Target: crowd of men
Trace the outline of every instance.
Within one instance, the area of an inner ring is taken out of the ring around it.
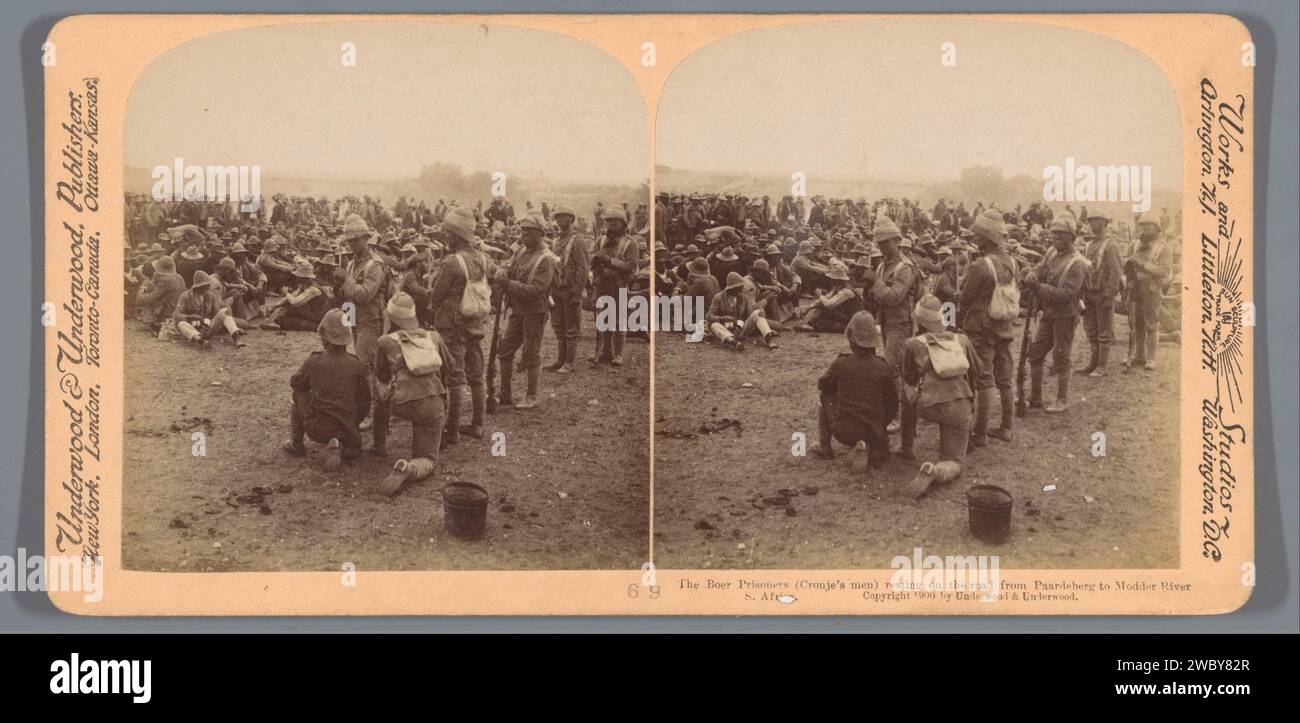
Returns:
[[[1067,413],[1072,376],[1082,374],[1100,384],[1111,368],[1116,313],[1128,317],[1128,347],[1119,364],[1126,370],[1154,371],[1162,328],[1175,341],[1178,333],[1179,219],[1148,213],[1134,219],[1132,227],[1099,209],[1054,209],[1040,202],[1008,209],[941,200],[928,209],[911,199],[782,199],[773,207],[767,196],[660,193],[656,199],[656,294],[704,297],[707,312],[702,331],[723,346],[741,352],[752,339],[773,350],[782,331],[845,333],[850,347],[819,379],[821,436],[818,455],[833,457],[832,440],[868,447],[872,464],[890,457],[890,434],[902,435],[896,454],[913,460],[917,416],[940,426],[940,451],[908,488],[916,494],[959,475],[966,455],[996,439],[1009,443],[1017,405],[1051,414]],[[1088,362],[1072,370],[1071,351],[1080,318],[1088,341]],[[1027,364],[1029,388],[1018,401],[1015,378]],[[1013,353],[1014,326],[1026,325],[1018,360]],[[1044,400],[1043,387],[1047,375],[1055,376],[1055,399]]]
[[[369,197],[329,200],[279,196],[249,212],[233,202],[163,202],[137,195],[127,195],[125,286],[128,318],[139,319],[161,340],[180,339],[204,349],[220,338],[242,348],[252,330],[318,332],[322,346],[292,376],[291,438],[283,446],[288,454],[305,455],[305,437],[327,444],[326,467],[332,469],[362,453],[364,431],[371,431],[371,452],[384,457],[392,418],[412,422],[413,454],[399,462],[381,488],[391,495],[406,481],[429,474],[439,451],[466,438],[483,439],[484,413],[490,408],[528,410],[538,407],[540,371],[575,374],[583,314],[593,309],[592,299],[626,288],[648,293],[650,270],[646,239],[630,227],[628,205],[598,205],[590,226],[566,203],[527,204],[519,215],[505,197],[471,206],[400,199],[390,208]],[[623,365],[625,331],[597,330],[592,364]],[[557,340],[557,358],[542,368],[541,349],[548,318]],[[486,380],[493,358],[500,383],[490,400]],[[631,221],[649,223],[643,203]],[[523,376],[523,394],[515,392],[515,371]],[[462,425],[462,412],[468,400],[471,418]]]

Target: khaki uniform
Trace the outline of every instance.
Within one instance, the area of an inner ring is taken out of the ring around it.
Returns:
[[[874,354],[847,354],[839,355],[818,381],[820,400],[818,413],[820,442],[823,449],[830,449],[832,438],[851,446],[862,440],[868,446],[870,463],[879,464],[889,459],[889,445],[886,426],[897,412],[898,398],[893,371],[888,363]]]
[[[447,384],[449,389],[446,419],[446,433],[449,444],[458,432],[464,397],[464,387],[469,386],[472,411],[472,426],[477,428],[483,425],[486,404],[485,387],[485,361],[482,343],[484,333],[484,319],[470,319],[461,315],[460,308],[467,279],[478,280],[486,279],[495,267],[483,252],[472,249],[462,249],[448,256],[441,262],[431,289],[430,300],[433,311],[433,323],[447,346],[449,357],[443,362],[448,368]],[[464,262],[465,273],[460,269]]]
[[[917,299],[918,272],[910,260],[900,253],[899,258],[893,261],[883,261],[876,269],[876,280],[869,292],[884,340],[884,358],[893,366],[896,375],[901,374],[906,339],[912,336],[912,311]],[[903,403],[900,423],[915,425],[915,406]],[[901,393],[901,377],[899,381]]]
[[[371,390],[365,365],[354,355],[343,351],[323,351],[312,353],[290,380],[292,390],[291,427],[293,445],[301,450],[305,436],[323,443],[334,437],[340,440],[345,458],[360,453],[362,442],[359,425],[368,412],[371,401]]]
[[[1028,361],[1031,367],[1030,405],[1041,404],[1043,365],[1048,354],[1052,353],[1054,367],[1058,376],[1058,401],[1065,401],[1072,372],[1070,357],[1079,314],[1079,294],[1086,280],[1088,264],[1085,258],[1073,249],[1063,254],[1052,248],[1035,269],[1039,282],[1036,291],[1042,316],[1029,348]]]
[[[1012,320],[992,320],[987,313],[998,282],[1014,283],[1018,272],[1013,260],[1002,251],[998,250],[987,253],[970,266],[961,288],[958,304],[958,318],[959,326],[971,343],[980,361],[980,372],[975,378],[974,387],[981,403],[977,407],[978,415],[972,430],[978,441],[986,435],[991,407],[991,390],[996,387],[1000,396],[1001,429],[1011,430],[1014,414],[1013,367],[1011,345],[1014,335]],[[990,271],[990,262],[995,270]]]
[[[378,339],[377,345],[375,375],[379,382],[387,387],[375,400],[374,431],[376,448],[385,448],[390,414],[412,422],[412,456],[436,459],[443,431],[449,367],[446,362],[450,354],[440,335],[435,331],[416,329],[408,331],[395,331]],[[437,371],[422,375],[413,375],[407,370],[398,335],[431,339],[443,363]]]
[[[555,286],[552,292],[554,303],[551,320],[560,349],[560,363],[571,363],[575,360],[581,325],[582,301],[588,280],[590,261],[586,245],[578,235],[572,231],[554,240],[554,253],[559,259]]]
[[[507,266],[508,281],[505,290],[510,308],[510,315],[506,329],[499,342],[498,351],[501,385],[499,402],[510,403],[512,398],[512,379],[515,353],[522,348],[521,368],[528,373],[529,394],[535,394],[540,370],[540,350],[548,310],[549,294],[559,262],[543,243],[533,250],[520,246]]]
[[[1171,254],[1166,244],[1158,239],[1148,244],[1139,243],[1130,260],[1135,260],[1148,268],[1132,267],[1129,272],[1130,286],[1130,321],[1133,339],[1130,365],[1154,364],[1159,338],[1159,315],[1164,288],[1172,273]]]
[[[1103,346],[1108,350],[1113,338],[1114,301],[1122,281],[1122,271],[1118,239],[1107,229],[1104,235],[1089,242],[1085,254],[1090,264],[1090,269],[1084,288],[1083,326],[1089,341]]]
[[[640,266],[640,247],[637,238],[628,232],[614,239],[604,238],[600,247],[605,253],[609,260],[594,280],[597,296],[617,297],[620,288],[629,288]],[[597,331],[597,348],[594,358],[598,361],[606,361],[616,357],[621,358],[627,331],[620,328],[610,331]]]

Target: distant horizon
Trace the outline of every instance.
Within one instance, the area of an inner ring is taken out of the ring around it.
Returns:
[[[269,173],[264,178],[286,181],[350,182],[361,183],[388,183],[418,180],[419,175],[402,174],[386,175],[354,175],[348,174],[332,175],[279,174]],[[620,182],[592,179],[566,179],[543,175],[519,174],[518,178],[531,181],[546,180],[557,185],[572,186],[595,185],[626,186],[630,187],[649,184],[649,178],[636,182]],[[132,174],[151,178],[153,169],[139,166],[125,166],[123,175],[128,177]],[[478,173],[491,173],[486,170],[461,168],[466,175]],[[191,164],[187,161],[185,165],[197,165],[205,167],[209,164]],[[431,165],[440,161],[430,161],[427,165]]]
[[[807,175],[810,185],[819,180],[835,183],[854,182],[885,183],[894,182],[912,185],[938,185],[956,183],[960,181],[960,171],[956,176],[940,177],[910,176],[906,175],[844,174]],[[689,168],[656,163],[656,178],[666,173],[699,174],[707,174],[754,179],[760,181],[773,181],[779,178],[789,184],[789,175],[779,171],[759,171]],[[1045,180],[1041,177],[1023,173],[1011,174],[1005,169],[985,164],[976,164],[981,167],[993,168],[1002,172],[1004,179],[1009,180],[1022,177],[1027,177],[1037,181]],[[1182,195],[1182,185],[1164,186],[1153,185],[1152,192]]]

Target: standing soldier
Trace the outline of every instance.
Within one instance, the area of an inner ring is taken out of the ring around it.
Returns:
[[[973,222],[974,239],[983,252],[981,259],[970,266],[962,286],[959,299],[959,325],[971,343],[980,361],[978,374],[974,379],[976,407],[970,442],[973,447],[985,447],[988,434],[1010,443],[1014,404],[1012,385],[1012,363],[1010,347],[1014,336],[1011,318],[994,320],[989,314],[989,307],[998,284],[1015,284],[1017,270],[1013,261],[1002,248],[1005,224],[997,210],[988,210]],[[1001,425],[997,430],[988,431],[994,386],[1000,395]]]
[[[369,244],[374,239],[374,233],[359,215],[349,214],[345,221],[341,240],[353,251],[353,259],[348,263],[340,293],[343,303],[351,302],[353,306],[353,336],[356,355],[366,366],[372,380],[378,339],[383,331],[384,291],[387,279],[386,267],[371,251]],[[377,444],[372,451],[382,457],[387,451]],[[363,424],[362,429],[368,428]]]
[[[654,240],[659,241],[668,242],[668,238],[667,234],[670,223],[670,214],[668,208],[668,198],[667,194],[662,192],[657,194],[655,207],[654,224]]]
[[[552,320],[558,347],[558,355],[556,361],[544,368],[563,374],[573,373],[580,333],[581,304],[587,281],[590,263],[586,244],[572,229],[576,216],[572,208],[565,204],[558,204],[552,215],[560,230],[559,236],[554,240],[554,252],[559,259],[556,281],[552,294],[554,305]]]
[[[493,265],[483,252],[475,247],[475,219],[472,211],[464,207],[453,207],[445,214],[441,227],[442,239],[447,245],[449,254],[442,262],[430,294],[434,324],[448,348],[448,402],[446,426],[442,439],[444,445],[456,445],[458,434],[481,440],[486,402],[484,387],[485,360],[482,346],[485,316],[471,317],[462,314],[462,301],[467,283],[487,280]],[[460,418],[466,384],[469,388],[472,410],[471,425],[460,426]]]
[[[636,238],[627,232],[626,214],[619,208],[610,208],[604,215],[605,237],[593,259],[592,268],[598,275],[596,282],[596,295],[617,298],[620,288],[628,288],[640,265],[640,248]],[[619,322],[614,330],[597,330],[597,349],[591,360],[596,363],[608,362],[617,367],[623,365],[623,348],[627,330]]]
[[[1068,404],[1068,393],[1071,374],[1070,357],[1079,310],[1078,297],[1087,275],[1087,261],[1073,248],[1075,232],[1069,217],[1062,217],[1051,222],[1050,228],[1053,247],[1027,277],[1025,287],[1037,294],[1038,304],[1043,312],[1039,325],[1029,349],[1028,361],[1031,368],[1030,408],[1041,408],[1044,365],[1048,353],[1052,352],[1058,387],[1056,401],[1046,408],[1046,413],[1058,413],[1066,411]]]
[[[506,268],[498,269],[496,280],[501,286],[510,307],[510,316],[506,330],[499,342],[498,359],[501,385],[497,404],[504,406],[514,405],[519,410],[534,409],[538,404],[537,394],[540,375],[540,348],[544,332],[551,285],[556,276],[557,260],[544,243],[545,223],[539,213],[533,212],[525,215],[518,224],[523,233],[522,246],[517,249]],[[522,347],[522,368],[527,373],[527,389],[525,398],[516,405],[513,400],[512,385],[515,353]]]
[[[1139,242],[1133,254],[1125,263],[1125,272],[1129,281],[1130,297],[1130,321],[1133,335],[1132,356],[1126,363],[1128,370],[1143,365],[1146,370],[1155,370],[1155,359],[1159,338],[1159,313],[1164,288],[1170,277],[1171,265],[1169,248],[1159,239],[1161,225],[1153,214],[1145,214],[1138,220]]]
[[[912,336],[912,315],[918,278],[917,270],[910,260],[899,251],[898,245],[902,235],[896,224],[888,217],[882,214],[878,218],[873,229],[873,242],[884,257],[875,270],[866,270],[864,289],[869,293],[881,326],[884,343],[885,359],[893,365],[897,377],[902,369],[904,342]],[[915,425],[915,411],[911,404],[902,404],[902,423]],[[891,422],[889,432],[900,429],[898,422]],[[904,457],[911,451],[904,449]]]
[[[605,228],[604,223],[605,213],[605,209],[602,201],[597,201],[595,210],[593,216],[593,233],[597,238],[603,233]]]
[[[1120,287],[1122,271],[1118,241],[1109,227],[1110,217],[1102,211],[1094,210],[1084,219],[1092,233],[1092,239],[1088,242],[1085,252],[1090,265],[1084,289],[1083,326],[1089,341],[1090,353],[1088,365],[1075,372],[1096,377],[1105,376],[1113,335],[1114,301]]]

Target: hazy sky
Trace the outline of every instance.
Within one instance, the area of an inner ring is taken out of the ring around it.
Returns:
[[[141,75],[130,96],[126,129],[126,163],[132,167],[151,168],[179,156],[197,165],[261,164],[263,176],[415,176],[424,164],[444,160],[472,170],[546,174],[557,180],[638,183],[650,176],[644,101],[635,82],[621,63],[585,42],[541,31],[462,23],[386,22],[311,23],[239,30],[197,39],[162,56]],[[356,44],[357,66],[343,68],[341,46],[346,40]]]
[[[881,20],[807,24],[745,32],[714,43],[686,59],[672,73],[662,95],[657,122],[656,163],[683,168],[758,173],[905,176],[953,180],[968,165],[999,166],[1008,176],[1024,173],[1040,177],[1044,165],[1064,165],[1066,155],[1091,165],[1152,165],[1155,188],[1176,188],[1182,169],[1176,102],[1170,85],[1154,64],[1132,48],[1101,36],[1073,30],[1001,22]],[[941,66],[941,46],[947,41],[956,44],[956,67]]]

